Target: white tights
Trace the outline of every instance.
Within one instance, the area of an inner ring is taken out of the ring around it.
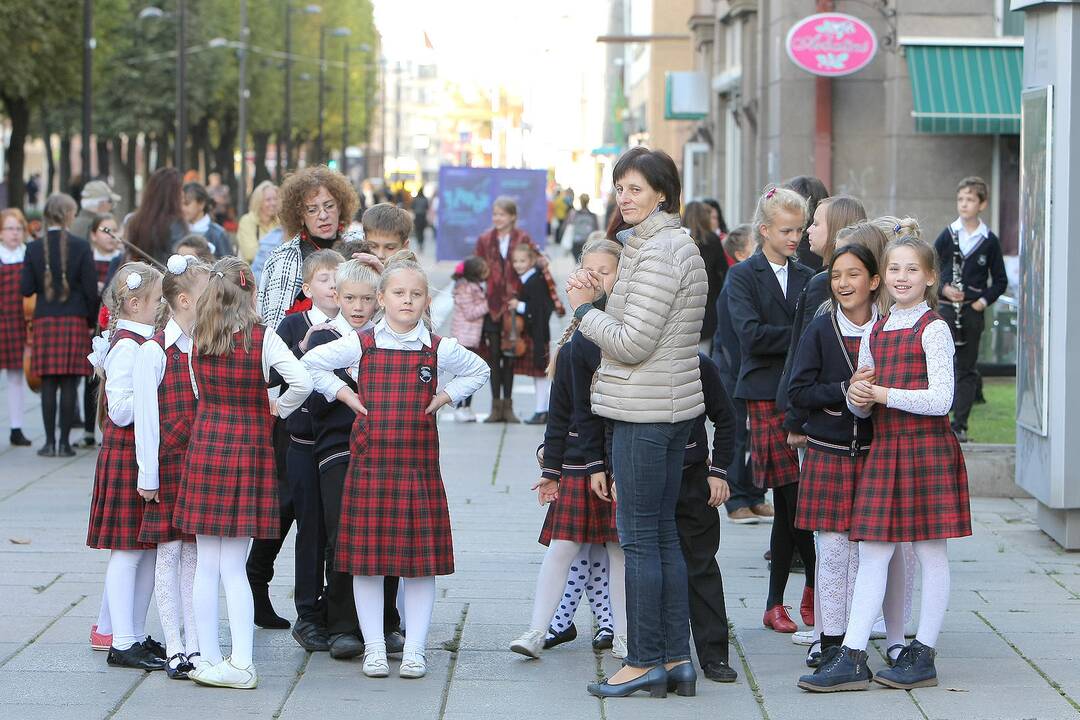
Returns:
[[[25,383],[23,371],[18,369],[9,369],[4,371],[6,378],[6,392],[8,404],[9,420],[11,430],[21,429],[24,412]]]
[[[119,650],[127,650],[134,644],[145,639],[145,620],[154,588],[154,570],[156,550],[112,550],[106,570],[105,587],[107,609],[102,608],[111,621],[112,646]]]
[[[171,657],[178,653],[198,653],[198,642],[194,614],[192,593],[195,573],[197,552],[195,544],[177,540],[158,545],[155,575],[155,594],[159,616],[165,638],[166,654]],[[181,639],[181,612],[186,645]]]
[[[884,609],[889,646],[903,643],[904,599],[903,586],[904,557],[902,552],[894,552],[898,544],[861,541],[859,545],[860,563],[851,613],[844,644],[852,649],[865,650],[879,607]],[[924,645],[935,647],[948,605],[950,578],[947,554],[947,540],[915,541],[912,545],[922,567],[922,597],[917,638]],[[886,594],[886,584],[896,586],[897,592]]]
[[[219,582],[224,588],[226,598],[232,645],[231,657],[234,665],[242,669],[252,664],[254,625],[253,599],[245,570],[250,538],[229,538],[197,534],[197,559],[193,587],[193,604],[198,643],[203,658],[215,665],[223,660],[219,637]]]
[[[551,381],[547,376],[534,378],[535,400],[535,409],[536,413],[543,413],[548,412],[549,406],[549,398],[551,385]]]
[[[545,555],[538,577],[530,626],[531,630],[546,631],[562,596],[568,570],[582,548],[580,543],[563,540],[552,540]],[[616,635],[626,635],[625,557],[619,543],[606,543],[609,562],[609,578],[608,583],[611,606],[613,630]]]
[[[401,578],[401,594],[403,598],[403,616],[408,622],[404,652],[424,652],[435,602],[436,582],[433,576],[414,578]],[[364,637],[365,647],[371,650],[385,649],[384,618],[384,576],[353,576],[354,601],[361,631]]]

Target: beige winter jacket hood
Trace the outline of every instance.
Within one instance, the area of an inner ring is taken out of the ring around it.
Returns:
[[[705,267],[693,238],[681,227],[679,215],[657,212],[635,227],[625,241],[615,284],[605,310],[590,309],[581,320],[580,331],[602,349],[602,360],[592,384],[591,400],[594,413],[611,419],[637,423],[673,423],[696,418],[705,412],[699,368],[698,348],[708,289]]]

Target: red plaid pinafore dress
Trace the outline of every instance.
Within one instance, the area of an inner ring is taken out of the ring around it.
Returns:
[[[796,527],[806,530],[845,533],[850,530],[851,513],[858,478],[864,466],[867,451],[860,448],[854,458],[851,453],[827,452],[810,443],[801,466],[798,501],[795,522]],[[861,338],[844,336],[843,343],[853,368],[857,366],[858,353]],[[855,422],[854,418],[845,407],[841,412]]]
[[[0,369],[22,370],[26,336],[26,324],[24,316],[21,289],[22,262],[7,264],[0,264]]]
[[[153,546],[139,539],[146,504],[138,492],[138,468],[134,436],[134,425],[118,427],[106,413],[103,423],[103,439],[97,462],[86,544],[93,548],[117,550],[132,550],[145,549]],[[110,339],[110,352],[121,339],[129,339],[141,346],[146,339],[137,333],[124,329],[114,331]],[[104,381],[100,391],[105,392]]]
[[[971,532],[967,471],[960,446],[950,427],[948,416],[923,416],[878,405],[873,410],[874,440],[858,483],[852,513],[850,539],[884,542],[904,542],[969,536]],[[922,347],[922,335],[927,325],[942,318],[929,310],[910,329],[883,331],[888,315],[877,323],[869,338],[876,369],[876,384],[885,388],[926,389],[928,384],[925,352]]]
[[[614,502],[605,502],[591,490],[590,476],[577,469],[569,469],[564,465],[559,483],[558,499],[549,504],[538,542],[546,546],[553,540],[564,540],[584,544],[588,543],[599,544],[619,542],[616,526],[616,510]]]
[[[183,469],[194,420],[196,402],[190,379],[189,356],[176,345],[165,347],[164,332],[159,332],[152,338],[163,350],[166,358],[164,374],[158,388],[158,414],[159,422],[158,471],[159,489],[157,502],[147,504],[139,537],[140,541],[157,544],[178,540],[193,542],[195,537],[183,533],[172,525],[172,517],[181,483]]]
[[[749,420],[750,446],[754,485],[764,488],[775,488],[799,482],[799,464],[797,451],[787,443],[787,432],[783,426],[783,413],[777,410],[775,400],[746,400]]]
[[[272,420],[262,366],[262,351],[265,327],[256,324],[252,329],[250,351],[244,351],[242,332],[235,333],[233,353],[223,356],[193,355],[192,365],[199,394],[191,436],[182,474],[183,478],[173,517],[174,525],[185,533],[223,537],[278,538],[280,523],[276,472],[271,437]]]
[[[340,523],[333,568],[351,575],[372,576],[425,577],[454,573],[453,543],[448,507],[440,469],[439,438],[435,415],[424,413],[438,389],[437,351],[441,338],[431,335],[431,347],[415,351],[377,348],[372,330],[360,334],[362,353],[359,366],[358,395],[369,413],[356,415],[350,442],[351,457],[344,484]]]

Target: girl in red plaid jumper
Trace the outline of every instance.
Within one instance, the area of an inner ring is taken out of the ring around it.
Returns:
[[[10,208],[0,212],[0,369],[6,377],[6,394],[8,401],[10,432],[10,441],[13,446],[28,446],[32,443],[23,435],[22,428],[24,405],[25,381],[23,370],[26,345],[26,325],[24,315],[23,300],[20,288],[23,263],[26,253],[26,242],[29,235],[26,219],[18,208]]]
[[[189,368],[196,303],[208,284],[210,266],[192,257],[173,255],[169,259],[162,285],[163,299],[158,315],[157,330],[151,341],[141,344],[133,373],[136,457],[138,462],[138,489],[147,503],[139,535],[140,541],[156,545],[155,594],[158,612],[165,638],[167,661],[165,669],[171,679],[186,679],[193,659],[199,656],[192,597],[196,558],[194,538],[172,527],[172,516],[185,455],[194,419],[195,399]],[[181,605],[185,638],[181,640]]]
[[[87,538],[87,546],[111,550],[105,578],[105,595],[112,632],[107,664],[146,670],[160,669],[164,666],[163,648],[144,633],[145,620],[153,590],[156,547],[139,539],[145,508],[145,499],[138,490],[138,470],[134,437],[133,374],[140,348],[154,333],[154,323],[161,301],[161,273],[142,262],[127,263],[117,273],[103,295],[111,317],[108,331],[93,341],[94,353],[89,357],[103,379],[104,392],[99,401],[99,419],[103,429],[103,443],[97,462]]]
[[[354,600],[365,645],[363,672],[370,677],[389,676],[384,629],[384,576],[402,577],[407,635],[399,675],[404,678],[418,678],[426,675],[426,640],[435,598],[435,576],[454,573],[454,563],[450,519],[439,463],[439,439],[435,413],[443,405],[459,401],[482,387],[490,373],[485,361],[453,340],[432,335],[423,321],[430,301],[427,278],[412,252],[404,249],[391,257],[381,278],[377,297],[383,313],[371,331],[349,333],[338,340],[310,350],[301,360],[312,373],[316,388],[328,400],[337,399],[357,412],[350,443],[351,457],[345,480],[334,562],[335,569],[353,575]],[[359,358],[356,393],[333,371],[353,367]],[[437,390],[440,376],[454,375],[441,392]]]
[[[971,535],[966,466],[958,443],[948,421],[953,393],[953,343],[949,327],[931,308],[937,301],[936,254],[932,246],[917,238],[904,236],[891,241],[884,252],[885,284],[895,303],[859,346],[859,370],[874,377],[854,380],[847,391],[847,407],[859,417],[873,416],[874,441],[859,479],[852,510],[850,538],[859,541],[860,562],[851,611],[843,646],[824,657],[816,674],[800,678],[799,686],[812,691],[865,690],[871,678],[865,648],[884,597],[890,561],[902,542],[911,541],[922,566],[922,600],[917,637],[874,679],[885,686],[904,689],[937,685],[935,647],[946,613],[950,581],[946,539]]]
[[[256,286],[250,266],[230,256],[214,263],[207,288],[197,302],[191,369],[198,401],[172,522],[179,530],[196,536],[197,562],[193,589],[195,621],[201,655],[188,675],[199,684],[219,687],[251,689],[259,680],[253,663],[254,603],[245,568],[251,538],[277,539],[279,530],[277,482],[271,440],[272,415],[286,417],[303,404],[311,390],[311,379],[281,338],[261,325],[255,308]],[[219,583],[225,587],[233,651],[229,658],[222,657],[218,635],[219,617],[218,609]],[[267,386],[272,368],[290,385],[272,406],[268,400]]]

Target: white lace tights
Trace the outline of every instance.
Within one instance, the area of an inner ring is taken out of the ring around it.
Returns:
[[[195,543],[184,543],[178,540],[158,545],[154,587],[159,617],[165,638],[166,654],[170,657],[181,652],[189,654],[199,651],[198,637],[195,625],[193,603],[193,586],[195,574],[197,550]],[[181,614],[183,618],[184,642],[181,638]]]

